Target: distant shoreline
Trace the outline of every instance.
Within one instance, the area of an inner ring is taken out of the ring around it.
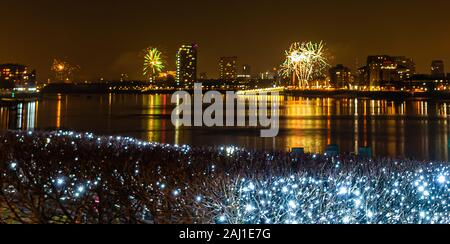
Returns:
[[[343,98],[353,99],[357,98],[364,99],[383,99],[396,100],[419,99],[450,100],[450,92],[444,91],[423,92],[415,93],[404,91],[363,91],[341,90],[287,90],[281,94],[288,96],[308,97]],[[107,94],[111,93],[116,94],[172,94],[179,90],[173,89],[161,89],[144,91],[129,89],[131,90],[119,89],[110,89],[110,84],[80,84],[76,85],[70,84],[60,84],[48,86],[41,90],[41,94]],[[238,91],[235,89],[214,89],[223,93],[227,91]],[[208,91],[207,87],[204,91]],[[193,93],[193,91],[189,91],[188,92]]]
[[[363,91],[341,90],[287,90],[279,94],[286,96],[314,98],[361,99],[371,99],[380,100],[384,99],[391,100],[420,100],[424,99],[445,101],[450,99],[450,92],[446,91],[421,92],[415,93],[403,91]],[[10,105],[21,102],[25,102],[37,99],[44,95],[55,94],[151,94],[172,94],[179,90],[175,89],[163,89],[142,91],[138,90],[111,90],[107,84],[83,84],[79,85],[66,84],[44,87],[39,94],[17,94],[13,97],[2,94],[0,97],[0,106]],[[218,91],[224,94],[228,91],[238,91],[234,89],[219,89]],[[187,90],[192,94],[193,94],[193,90]],[[203,90],[208,92],[208,89]]]

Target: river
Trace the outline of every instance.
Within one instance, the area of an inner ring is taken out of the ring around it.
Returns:
[[[205,145],[233,145],[250,149],[275,150],[289,150],[294,147],[304,147],[306,152],[321,153],[328,144],[338,144],[343,152],[356,152],[360,146],[370,146],[375,156],[384,156],[425,160],[448,160],[449,120],[450,103],[445,101],[423,100],[413,100],[399,101],[334,98],[311,98],[280,96],[280,134],[275,138],[260,138],[258,128],[188,128],[184,127],[176,128],[172,125],[170,116],[174,107],[169,95],[111,94],[91,95],[46,95],[35,102],[19,104],[15,107],[0,107],[0,129],[46,130],[63,129],[84,132],[91,132],[101,135],[119,135],[135,137],[143,140],[174,144]]]

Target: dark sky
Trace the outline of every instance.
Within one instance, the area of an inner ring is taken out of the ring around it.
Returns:
[[[263,71],[279,65],[283,59],[283,54],[291,42],[312,40],[317,41],[324,40],[334,57],[333,63],[343,63],[354,69],[358,61],[361,66],[369,54],[407,55],[415,59],[419,72],[428,72],[431,59],[444,59],[450,67],[450,0],[379,0],[375,1],[359,0],[258,0],[181,0],[177,1],[163,0],[75,0],[2,0],[0,20],[2,28],[0,43],[0,62],[18,62],[37,68],[40,81],[48,77],[51,63],[54,57],[66,57],[71,62],[81,66],[83,78],[90,79],[102,77],[117,79],[124,71],[134,78],[140,78],[141,61],[138,56],[139,51],[147,46],[155,46],[164,51],[170,69],[174,69],[175,51],[182,43],[199,43],[199,72],[206,72],[214,78],[218,73],[218,56],[238,56],[240,64],[250,64],[255,72]]]

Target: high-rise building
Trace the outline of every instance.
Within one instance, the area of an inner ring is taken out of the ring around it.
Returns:
[[[392,80],[392,76],[396,69],[396,66],[390,56],[385,55],[383,56],[369,56],[367,62],[368,69],[369,75],[369,82],[370,86],[378,86],[382,85],[382,83],[390,82]]]
[[[221,57],[219,62],[220,72],[220,79],[224,81],[235,81],[237,77],[237,60],[238,58],[234,56],[235,57]]]
[[[330,85],[336,88],[341,88],[348,87],[352,82],[352,74],[350,69],[341,64],[339,64],[334,67],[333,67],[329,70],[330,76]]]
[[[5,88],[14,88],[20,90],[25,90],[36,87],[36,71],[29,72],[27,66],[18,64],[0,64],[0,87]]]
[[[397,69],[396,67],[397,72],[395,73],[394,74],[394,80],[396,81],[401,80],[399,81],[410,79],[416,72],[415,64],[413,60],[413,59],[402,56],[395,56],[397,57],[392,57],[393,62],[397,65]]]
[[[408,79],[415,74],[415,64],[413,60],[407,57],[399,56],[377,55],[379,56],[369,56],[367,59],[367,65],[359,70],[360,80],[360,85],[370,86],[371,88],[375,87],[379,87],[388,84],[392,85],[396,82]]]
[[[361,87],[366,87],[370,85],[369,82],[368,74],[368,70],[367,66],[362,66],[364,67],[359,68],[357,72],[357,78],[358,80],[357,85]]]
[[[277,75],[278,73],[276,68],[271,69],[273,70],[269,70],[265,72],[259,73],[258,79],[265,80],[272,80],[277,78]]]
[[[177,74],[176,79],[177,85],[193,85],[197,80],[197,52],[198,46],[195,44],[191,45],[184,45],[178,50],[176,59],[177,69]]]
[[[431,74],[436,77],[441,77],[445,76],[444,63],[442,60],[433,60],[431,66]]]

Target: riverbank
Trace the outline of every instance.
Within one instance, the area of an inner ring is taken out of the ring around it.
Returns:
[[[394,91],[363,91],[341,90],[286,90],[279,93],[282,95],[292,96],[311,97],[344,98],[377,99],[402,100],[415,99],[450,100],[450,92],[446,91],[420,92]],[[111,84],[106,83],[102,84],[52,84],[45,87],[41,90],[41,94],[104,94],[108,93],[127,94],[172,94],[179,90],[175,89],[146,89],[141,83],[123,84],[117,83]],[[216,90],[223,93],[229,91],[239,91],[232,89],[215,89]],[[203,90],[208,92],[208,86]],[[187,91],[193,93],[192,89]]]
[[[0,206],[7,207],[0,216],[0,222],[13,223],[199,223],[262,224],[266,223],[345,224],[396,224],[421,223],[449,224],[450,167],[447,163],[386,159],[373,160],[341,155],[334,157],[315,154],[294,155],[282,152],[249,151],[233,147],[195,147],[150,143],[122,137],[98,137],[89,133],[59,132],[9,132],[0,133],[0,186],[3,192],[0,196]],[[33,199],[45,199],[42,203]]]

